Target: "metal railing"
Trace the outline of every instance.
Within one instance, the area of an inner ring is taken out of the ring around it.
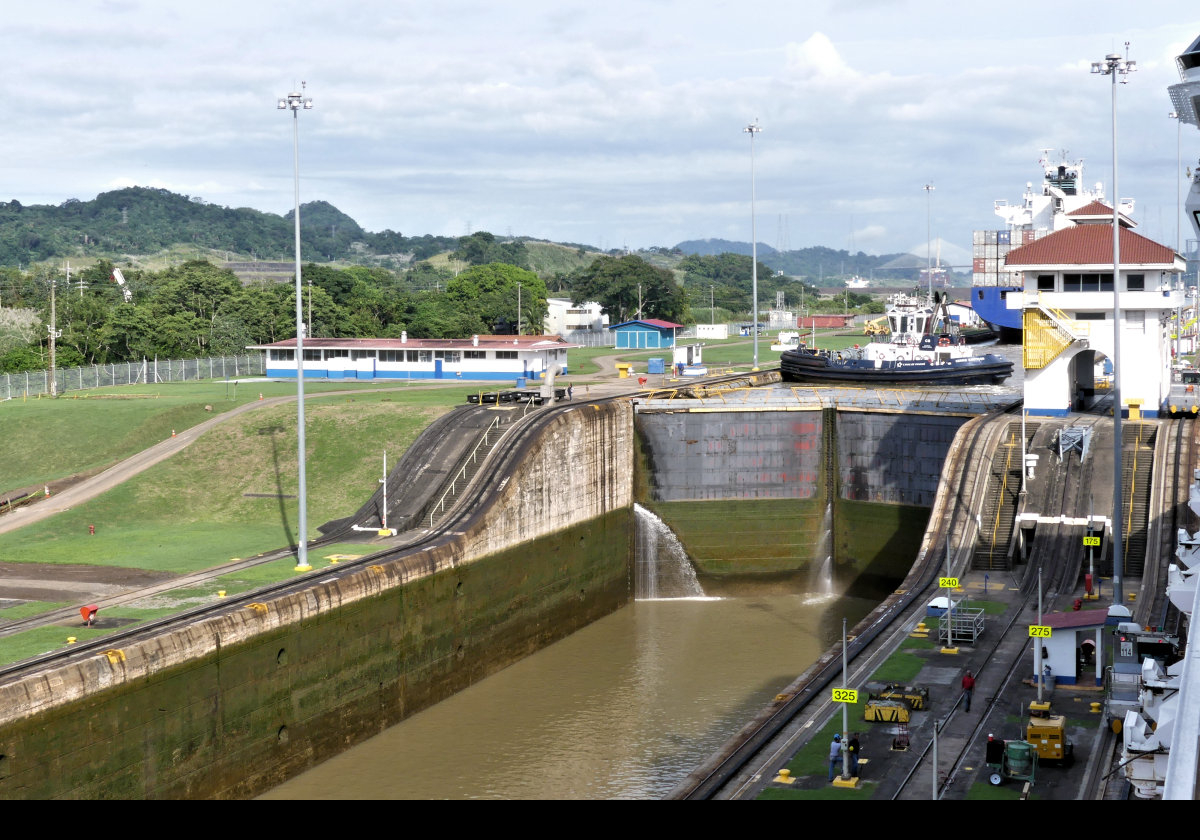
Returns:
[[[124,385],[189,381],[265,375],[265,356],[261,353],[179,360],[153,360],[58,369],[54,373],[55,390],[59,395],[70,391]],[[51,393],[49,369],[16,373],[0,374],[0,401],[43,396]]]
[[[460,482],[469,482],[468,469],[478,461],[480,449],[489,444],[491,434],[496,431],[501,419],[497,417],[489,425],[472,451],[464,460],[463,465],[459,471],[451,481],[449,486],[431,509],[429,515],[429,527],[433,527],[436,521],[435,516],[446,511],[446,499],[451,496],[457,496],[457,490]]]

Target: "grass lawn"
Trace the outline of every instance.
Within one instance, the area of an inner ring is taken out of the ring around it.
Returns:
[[[14,621],[48,612],[68,606],[70,602],[51,602],[27,601],[0,610],[0,627],[3,621]]]
[[[735,336],[725,340],[709,339],[677,339],[680,345],[698,343],[703,345],[703,360],[710,370],[727,368],[750,370],[754,361],[754,342],[752,337]],[[644,373],[647,359],[662,357],[669,368],[672,360],[671,348],[647,351],[636,350],[619,350],[613,347],[593,347],[568,350],[568,368],[572,374],[584,377],[597,374],[600,369],[594,360],[599,357],[616,356],[619,361],[632,362]],[[846,331],[818,330],[816,335],[818,347],[839,350],[864,343],[864,336]],[[758,347],[759,367],[768,367],[778,364],[780,354],[769,349],[775,338],[774,334],[764,334],[759,336]]]
[[[58,399],[8,400],[0,403],[0,468],[0,493],[79,474],[98,471],[170,437],[172,432],[185,430],[237,406],[263,397],[294,396],[296,384],[262,379],[227,384],[224,380],[125,386],[70,392]],[[396,383],[343,383],[305,382],[306,397],[334,391],[354,390],[367,393],[397,389]],[[415,391],[442,390],[425,386],[409,386]]]
[[[296,511],[297,477],[295,405],[284,404],[244,415],[214,428],[188,448],[98,498],[46,520],[0,536],[0,560],[12,562],[74,563],[141,568],[174,573],[193,572],[295,543]],[[393,465],[430,420],[464,401],[468,388],[462,387],[369,392],[314,400],[306,406],[307,477],[309,538],[318,536],[317,525],[354,512],[373,492],[381,474],[384,449]],[[97,526],[94,537],[87,532],[90,524]]]

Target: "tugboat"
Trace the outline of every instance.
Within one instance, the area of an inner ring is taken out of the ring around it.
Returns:
[[[946,307],[947,295],[937,292],[932,299],[902,294],[892,296],[886,312],[890,333],[875,335],[868,345],[838,352],[802,346],[781,355],[781,376],[786,382],[834,382],[884,386],[941,384],[945,385],[1000,384],[1012,375],[1013,362],[993,354],[976,356],[954,329]]]

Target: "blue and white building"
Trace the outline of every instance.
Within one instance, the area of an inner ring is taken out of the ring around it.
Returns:
[[[439,380],[540,380],[552,372],[555,376],[567,374],[567,350],[576,346],[557,336],[523,335],[478,335],[463,339],[410,339],[405,332],[401,338],[311,338],[304,340],[304,379],[355,380],[406,379]],[[268,377],[293,378],[297,377],[296,342],[295,338],[264,345],[251,345],[248,349],[265,351],[266,356],[265,370]]]
[[[684,328],[682,325],[659,319],[642,319],[622,323],[609,327],[616,335],[616,349],[665,349],[674,347],[676,331]]]

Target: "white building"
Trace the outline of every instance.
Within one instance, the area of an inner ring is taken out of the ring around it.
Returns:
[[[1071,214],[1077,223],[1008,252],[1006,267],[1022,277],[1023,293],[1008,295],[1008,308],[1022,308],[1024,335],[1025,407],[1032,415],[1063,416],[1073,409],[1084,408],[1103,395],[1115,356],[1112,210],[1098,201]],[[1119,379],[1123,411],[1133,408],[1152,418],[1164,409],[1171,383],[1172,318],[1184,295],[1179,283],[1186,261],[1172,250],[1132,231],[1133,222],[1122,216],[1119,233],[1120,273],[1117,283],[1121,318],[1121,353]]]
[[[304,378],[337,380],[420,379],[447,380],[539,380],[552,371],[555,376],[567,373],[567,349],[577,347],[556,336],[476,335],[465,339],[410,339],[405,332],[401,338],[309,338],[304,341]],[[295,338],[270,344],[249,346],[266,352],[266,375],[277,378],[295,378],[297,374]]]
[[[577,331],[591,331],[602,332],[609,324],[609,316],[603,313],[599,302],[587,302],[576,305],[570,299],[558,298],[547,298],[548,311],[544,321],[544,332],[548,335],[564,335]]]

